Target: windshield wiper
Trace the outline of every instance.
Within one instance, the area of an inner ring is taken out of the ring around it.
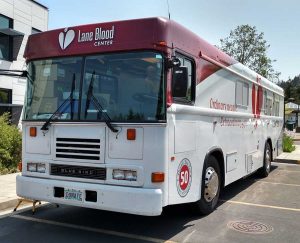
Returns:
[[[60,114],[58,113],[63,106],[69,101],[70,101],[71,109],[71,121],[73,118],[73,113],[74,105],[73,107],[74,100],[73,95],[75,88],[75,81],[76,79],[75,74],[74,72],[72,82],[71,91],[69,97],[65,100],[63,102],[57,109],[49,118],[43,125],[41,128],[41,130],[46,131],[49,129],[50,122],[58,118]],[[68,106],[67,106],[59,113],[63,113]]]
[[[111,119],[100,103],[97,99],[93,94],[93,86],[95,71],[92,74],[91,80],[88,88],[86,105],[85,110],[85,117],[87,117],[87,112],[90,105],[91,100],[98,112],[98,119],[101,112],[101,117],[103,113],[104,115],[104,121],[108,127],[112,132],[117,133],[118,131],[117,129],[113,127],[111,123]]]

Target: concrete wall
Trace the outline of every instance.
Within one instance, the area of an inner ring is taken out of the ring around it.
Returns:
[[[33,1],[29,0],[0,0],[0,14],[8,17],[13,19],[13,29],[17,31],[21,32],[25,34],[19,51],[17,56],[17,60],[12,62],[0,60],[0,69],[25,69],[25,61],[23,55],[27,41],[28,37],[31,33],[33,28],[37,29],[41,31],[46,31],[48,28],[48,10]],[[11,89],[12,91],[12,104],[22,104],[23,106],[26,84],[26,80],[19,78],[13,78],[4,76],[0,76],[0,88]]]

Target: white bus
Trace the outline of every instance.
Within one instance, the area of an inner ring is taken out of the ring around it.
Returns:
[[[247,68],[177,23],[163,18],[142,19],[94,24],[49,31],[29,36],[25,54],[28,66],[28,82],[23,121],[23,136],[22,175],[17,177],[17,194],[22,197],[55,203],[143,215],[160,215],[166,205],[190,203],[202,214],[208,214],[216,208],[220,191],[225,186],[256,171],[264,176],[268,176],[272,160],[277,153],[277,142],[283,126],[283,89]]]

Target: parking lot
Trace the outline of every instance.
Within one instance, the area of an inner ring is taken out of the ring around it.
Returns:
[[[208,216],[202,217],[193,214],[193,210],[187,210],[186,205],[168,207],[160,217],[147,217],[101,211],[83,208],[64,206],[57,208],[53,205],[49,204],[39,207],[35,215],[32,215],[30,210],[20,211],[16,214],[8,214],[0,216],[0,242],[101,242],[255,242],[300,242],[300,166],[296,165],[273,163],[271,175],[267,178],[261,179],[254,176],[238,181],[224,189],[217,210]]]

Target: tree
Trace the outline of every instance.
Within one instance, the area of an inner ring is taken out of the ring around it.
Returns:
[[[300,75],[299,75],[297,76],[296,76],[292,79],[290,78],[286,81],[279,82],[278,85],[284,89],[285,96],[285,100],[288,101],[289,101],[290,98],[294,99],[293,103],[300,104]]]
[[[219,48],[234,58],[241,63],[263,76],[271,80],[275,80],[279,78],[280,72],[275,71],[271,64],[277,60],[271,60],[267,55],[267,51],[270,46],[264,39],[264,32],[258,33],[255,26],[245,25],[239,25],[234,30],[230,31],[230,35],[224,39],[220,39],[221,46]]]
[[[22,139],[21,134],[17,127],[9,124],[9,115],[8,113],[4,113],[0,118],[0,175],[12,172],[16,172],[17,168],[17,164],[21,161]]]

